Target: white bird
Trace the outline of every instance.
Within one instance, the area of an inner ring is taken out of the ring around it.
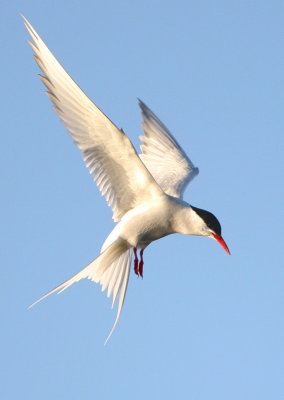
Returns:
[[[191,206],[183,200],[183,194],[187,185],[199,172],[166,127],[143,102],[139,100],[143,121],[142,125],[145,136],[140,137],[142,154],[138,155],[131,142],[124,132],[116,127],[85,94],[62,67],[28,21],[23,17],[27,29],[34,43],[30,44],[35,53],[34,58],[44,75],[38,75],[48,90],[47,94],[54,106],[56,112],[81,152],[86,165],[113,212],[113,219],[117,224],[103,244],[100,255],[82,270],[35,302],[30,307],[54,292],[61,292],[74,283],[84,278],[100,283],[103,291],[107,288],[107,296],[113,295],[112,308],[118,296],[118,307],[115,322],[106,341],[107,342],[117,324],[122,308],[128,284],[132,252],[134,252],[134,271],[139,276],[143,277],[143,251],[151,242],[173,233],[204,236],[216,239],[229,255],[229,250],[221,235],[221,226],[216,217],[210,212]],[[136,249],[140,249],[140,260],[139,262]]]

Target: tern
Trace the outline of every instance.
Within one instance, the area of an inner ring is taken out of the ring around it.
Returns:
[[[116,320],[105,342],[109,339],[118,321],[123,305],[128,284],[132,254],[134,252],[134,271],[136,275],[143,277],[143,252],[150,243],[168,235],[176,233],[209,237],[214,239],[230,254],[229,250],[221,235],[221,225],[212,213],[188,204],[183,199],[183,194],[187,185],[199,172],[167,128],[143,102],[139,101],[143,121],[142,126],[144,133],[140,138],[142,142],[141,149],[142,153],[138,155],[128,136],[112,122],[87,96],[72,79],[57,60],[25,17],[23,17],[26,28],[34,43],[29,42],[34,52],[34,58],[43,74],[38,76],[48,89],[47,94],[53,104],[55,110],[81,152],[84,160],[100,191],[111,208],[116,225],[103,244],[100,255],[82,270],[35,302],[30,307],[55,292],[61,292],[79,280],[87,278],[100,284],[103,292],[107,288],[107,296],[112,296],[112,308],[118,299]]]

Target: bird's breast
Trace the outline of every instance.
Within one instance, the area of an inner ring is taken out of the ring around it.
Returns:
[[[163,201],[152,202],[149,204],[146,203],[128,212],[123,218],[121,222],[121,228],[120,237],[128,241],[129,244],[134,247],[144,248],[150,244],[153,241],[157,240],[174,232],[172,228],[171,217],[172,211],[167,201]]]

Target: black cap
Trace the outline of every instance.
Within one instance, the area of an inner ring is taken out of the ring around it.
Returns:
[[[217,218],[211,213],[205,210],[197,208],[193,206],[190,207],[204,220],[204,221],[209,228],[215,233],[219,236],[221,236],[221,226]]]

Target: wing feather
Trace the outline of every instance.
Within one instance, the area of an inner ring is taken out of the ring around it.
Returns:
[[[44,76],[40,75],[40,79],[48,89],[47,93],[54,106],[56,112],[79,148],[88,167],[101,192],[106,198],[108,205],[112,208],[114,221],[119,221],[126,212],[142,203],[153,200],[162,195],[162,191],[138,156],[131,142],[124,132],[115,126],[84,93],[63,68],[53,55],[28,21],[23,17],[28,31],[34,43],[30,43],[35,55],[35,59]]]
[[[140,157],[160,187],[168,194],[175,197],[182,198],[184,190],[188,184],[199,172],[199,171],[190,160],[166,127],[150,109],[140,100],[139,101],[143,121],[142,126],[145,136],[139,136],[143,144],[140,146],[142,153]]]

